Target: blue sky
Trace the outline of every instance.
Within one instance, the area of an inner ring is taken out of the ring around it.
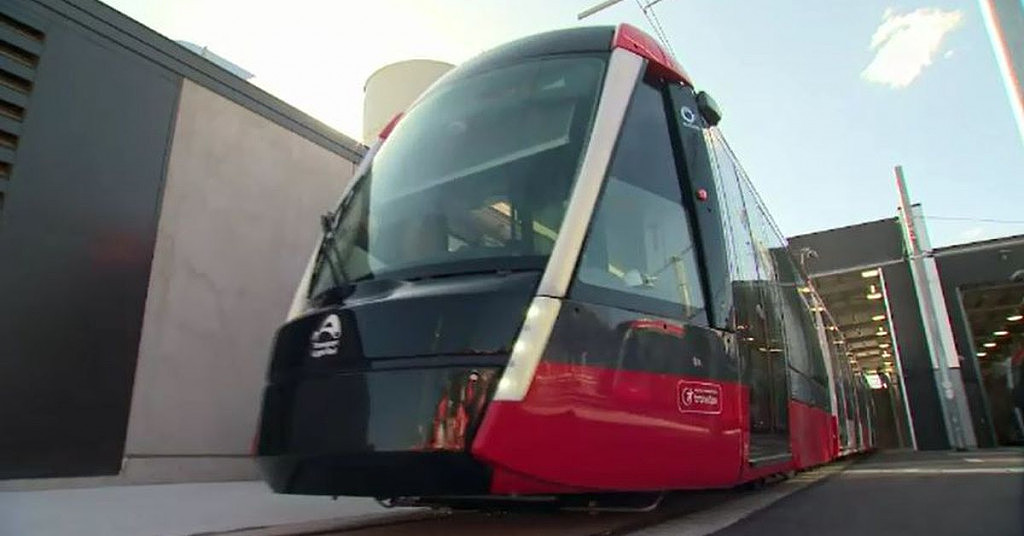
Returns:
[[[793,235],[893,216],[897,202],[892,166],[903,164],[914,201],[923,204],[926,216],[1023,221],[1024,213],[1024,142],[1017,130],[978,3],[970,1],[833,1],[663,0],[654,8],[682,65],[700,88],[709,91],[724,109],[723,130],[784,233]],[[432,58],[457,63],[489,47],[531,33],[579,24],[574,15],[597,0],[356,1],[294,0],[285,4],[259,4],[243,0],[106,0],[112,6],[169,37],[205,45],[257,75],[252,82],[354,138],[361,132],[362,87],[367,76],[383,64],[410,58]],[[1024,225],[928,219],[931,242],[937,246],[1024,233]],[[583,22],[588,25],[627,22],[652,31],[634,0],[626,0]],[[876,32],[882,46],[871,48]]]

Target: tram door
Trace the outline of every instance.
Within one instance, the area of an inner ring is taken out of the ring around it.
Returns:
[[[751,427],[750,461],[757,464],[778,462],[790,456],[790,440],[788,426],[788,409],[790,394],[788,378],[787,353],[782,315],[781,290],[777,280],[773,276],[765,279],[761,291],[765,340],[764,351],[759,345],[750,364],[755,374],[764,378],[763,385],[758,395],[762,400],[762,412],[758,428]]]
[[[749,390],[749,461],[753,464],[767,464],[782,461],[790,456],[788,425],[788,404],[789,396],[785,342],[782,336],[782,320],[777,299],[778,287],[771,281],[760,280],[750,291],[747,301],[748,309],[744,324],[743,340],[739,341],[741,381]]]
[[[741,380],[749,396],[749,463],[761,465],[784,461],[790,456],[788,425],[788,408],[789,394],[785,340],[783,336],[782,299],[777,272],[771,251],[785,247],[784,239],[779,236],[737,162],[717,132],[708,136],[711,146],[720,201],[723,208],[723,221],[731,254],[730,273],[733,288],[734,324]]]

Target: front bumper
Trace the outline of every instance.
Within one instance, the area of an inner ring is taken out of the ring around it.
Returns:
[[[261,469],[270,486],[278,493],[361,496],[460,495],[488,493],[492,470],[469,455],[469,447],[502,369],[493,365],[476,367],[459,365],[327,374],[288,379],[269,385],[265,391],[256,452]]]

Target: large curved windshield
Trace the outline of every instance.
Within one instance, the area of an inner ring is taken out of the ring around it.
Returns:
[[[590,130],[606,60],[592,56],[564,56],[525,62],[454,80],[432,90],[399,124],[374,159],[371,166],[343,202],[333,236],[324,246],[311,288],[312,295],[342,283],[375,278],[411,278],[495,270],[542,269],[557,235]]]

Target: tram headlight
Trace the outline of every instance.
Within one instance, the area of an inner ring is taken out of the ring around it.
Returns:
[[[549,339],[560,309],[560,301],[554,298],[536,297],[532,301],[520,332],[513,346],[508,364],[498,384],[493,400],[521,401],[528,391],[538,364]]]

